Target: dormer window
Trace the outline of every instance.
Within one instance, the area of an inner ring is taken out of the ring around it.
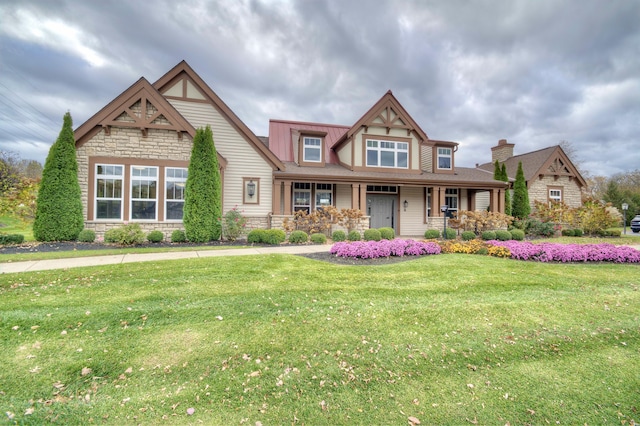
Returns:
[[[438,169],[445,170],[452,170],[452,149],[448,148],[438,147],[437,150],[437,161]]]
[[[322,140],[318,137],[303,137],[303,162],[309,162],[320,163],[322,160]]]

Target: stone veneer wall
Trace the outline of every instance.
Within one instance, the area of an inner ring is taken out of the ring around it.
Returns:
[[[571,207],[577,208],[582,205],[581,190],[575,179],[570,178],[567,176],[561,176],[556,179],[552,176],[546,176],[541,179],[536,179],[529,183],[528,192],[531,206],[533,209],[535,200],[547,203],[548,199],[548,191],[549,187],[557,187],[562,189],[562,198],[564,203]]]

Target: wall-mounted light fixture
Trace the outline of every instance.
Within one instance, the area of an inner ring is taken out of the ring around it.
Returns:
[[[247,185],[247,193],[249,197],[250,198],[251,198],[255,195],[256,185],[253,181],[254,180],[250,180],[250,181]]]
[[[404,200],[403,204],[404,210],[405,212],[407,209],[409,204],[407,200]]]

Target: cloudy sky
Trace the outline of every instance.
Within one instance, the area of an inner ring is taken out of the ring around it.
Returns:
[[[257,135],[267,135],[269,118],[353,125],[389,88],[431,138],[460,142],[456,165],[472,167],[478,162],[490,162],[490,149],[502,137],[515,144],[516,155],[569,141],[575,160],[586,174],[607,176],[640,168],[640,2],[632,0],[489,0],[485,1],[427,0],[302,0],[158,0],[136,1],[114,0],[3,0],[0,6],[0,149],[43,162],[61,127],[63,114],[70,110],[76,128],[143,75],[152,83],[184,59]]]

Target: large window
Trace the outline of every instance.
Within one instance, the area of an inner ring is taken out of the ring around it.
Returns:
[[[116,219],[120,220],[122,217],[123,195],[123,175],[124,167],[121,165],[110,165],[96,164],[96,191],[95,189],[96,196],[96,219]]]
[[[316,184],[315,203],[315,209],[318,209],[324,207],[333,205],[333,184]]]
[[[401,168],[408,169],[408,143],[404,142],[398,142],[371,140],[366,140],[366,162],[367,166],[372,167]]]
[[[322,142],[320,138],[312,137],[303,137],[303,161],[306,162],[318,162],[318,163],[322,161],[322,155],[321,151],[322,147]]]
[[[458,211],[458,188],[447,188],[445,191],[445,203],[448,207],[448,211],[447,216],[452,217],[454,213]]]
[[[438,153],[437,158],[438,169],[452,170],[452,148],[440,148],[440,147],[436,149]]]
[[[549,201],[552,202],[561,202],[562,200],[562,190],[560,189],[549,189]]]
[[[182,220],[185,196],[185,191],[188,169],[184,168],[168,168],[165,169],[165,212],[166,220]]]
[[[135,166],[131,166],[131,209],[130,214],[132,220],[155,220],[157,217],[157,181],[158,167]]]
[[[311,208],[311,183],[296,182],[294,185],[293,202],[294,206],[294,211],[298,211],[303,210],[310,214]]]

